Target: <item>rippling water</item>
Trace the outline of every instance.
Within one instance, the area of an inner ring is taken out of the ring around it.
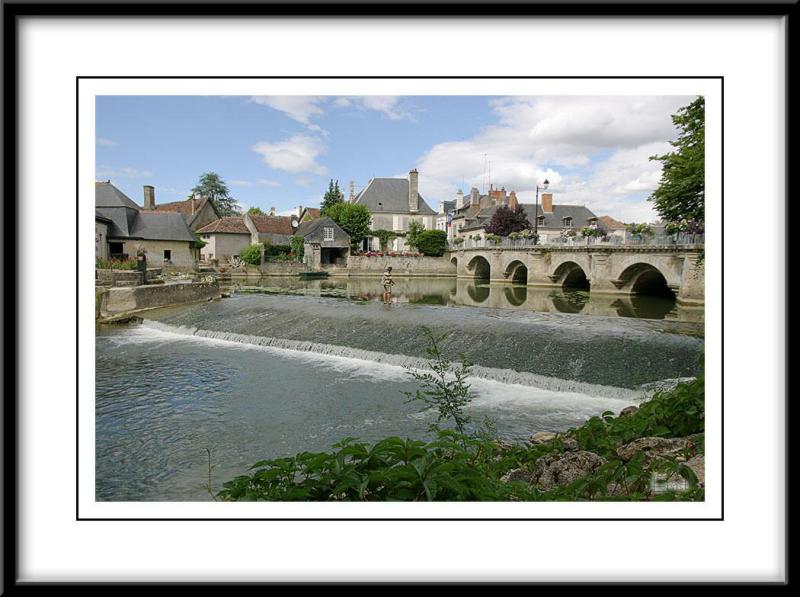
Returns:
[[[207,448],[212,452],[212,487],[219,489],[223,481],[242,473],[258,459],[290,455],[305,450],[325,450],[346,435],[373,441],[389,435],[425,437],[433,413],[423,413],[401,393],[417,388],[401,366],[183,335],[143,326],[98,328],[96,339],[96,494],[97,500],[210,500],[205,486],[208,478]],[[469,413],[476,422],[488,415],[495,419],[500,436],[520,440],[539,430],[564,430],[606,410],[618,411],[635,400],[630,393],[600,396],[574,391],[558,391],[472,378],[475,399]]]

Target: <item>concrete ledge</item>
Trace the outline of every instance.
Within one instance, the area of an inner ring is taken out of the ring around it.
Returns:
[[[101,318],[114,318],[124,314],[129,314],[160,307],[204,301],[221,298],[220,288],[217,283],[176,283],[172,284],[153,285],[118,288],[110,288],[99,296],[99,306],[97,310]]]

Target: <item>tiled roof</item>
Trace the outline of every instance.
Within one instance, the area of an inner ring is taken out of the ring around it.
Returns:
[[[243,216],[231,216],[221,218],[213,221],[205,226],[196,231],[198,234],[221,233],[244,234],[250,234],[250,232],[245,224]]]
[[[292,218],[287,216],[261,216],[251,215],[250,217],[258,232],[261,233],[271,233],[291,236],[295,230],[292,224]]]
[[[622,229],[627,228],[625,224],[611,217],[612,216],[605,215],[598,218],[599,222],[607,229]]]
[[[365,205],[372,213],[410,214],[408,202],[409,192],[409,183],[408,179],[386,178],[374,178],[369,183],[356,197],[354,203]],[[427,205],[422,196],[418,192],[418,211],[413,213],[424,215],[433,215],[437,213]]]
[[[216,215],[219,216],[213,203],[206,197],[197,198],[195,203],[194,213],[192,213],[192,198],[185,200],[166,203],[155,206],[155,212],[176,212],[181,214],[187,222],[191,223],[200,213],[208,202]]]
[[[318,208],[304,208],[302,215],[305,220],[306,215],[311,219],[315,219],[319,218],[321,214],[321,210]]]

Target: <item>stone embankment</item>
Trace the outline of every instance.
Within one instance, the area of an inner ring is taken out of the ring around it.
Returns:
[[[222,294],[219,285],[216,281],[200,282],[180,282],[124,287],[114,287],[96,291],[96,317],[100,320],[111,321],[123,318],[142,311],[161,307],[191,303],[203,302],[221,298]]]

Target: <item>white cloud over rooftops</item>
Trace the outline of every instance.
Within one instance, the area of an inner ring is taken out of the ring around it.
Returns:
[[[320,156],[327,152],[327,148],[319,137],[303,133],[297,133],[283,140],[274,142],[262,141],[255,144],[250,149],[261,155],[265,164],[272,168],[296,174],[303,173],[318,175],[323,175],[327,173],[328,169],[317,161]]]

